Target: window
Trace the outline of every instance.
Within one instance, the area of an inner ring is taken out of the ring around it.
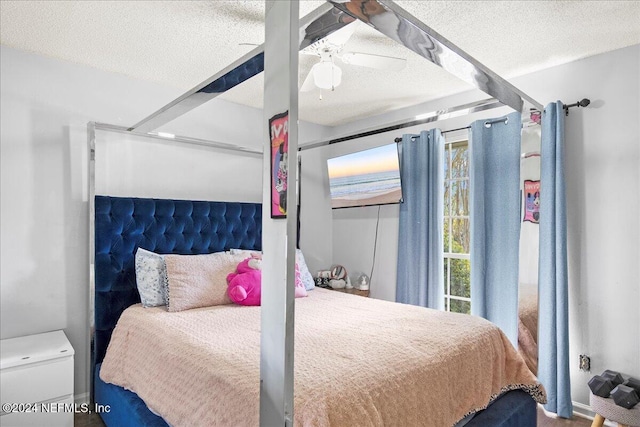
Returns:
[[[447,141],[445,145],[444,185],[445,183],[444,200],[444,279],[445,311],[469,314],[471,306],[470,291],[470,234],[469,211],[469,164],[468,141]]]

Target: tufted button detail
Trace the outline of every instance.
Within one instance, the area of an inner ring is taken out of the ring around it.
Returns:
[[[103,359],[112,331],[118,318],[125,308],[139,301],[135,278],[134,255],[138,247],[144,245],[146,249],[161,253],[203,254],[237,247],[257,250],[261,250],[261,226],[262,210],[260,204],[188,201],[96,196],[95,203],[95,262],[96,305],[95,316],[95,354],[97,363]]]

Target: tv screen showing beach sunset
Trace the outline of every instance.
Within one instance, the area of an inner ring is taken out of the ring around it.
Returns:
[[[332,204],[332,208],[340,208],[399,203],[402,197],[397,146],[394,142],[388,145],[329,159],[328,160],[328,169]]]

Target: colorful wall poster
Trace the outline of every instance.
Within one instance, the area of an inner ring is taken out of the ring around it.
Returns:
[[[271,146],[271,218],[286,218],[287,208],[287,181],[288,171],[287,167],[288,151],[288,110],[286,112],[276,115],[269,120],[269,130]]]
[[[538,224],[539,222],[540,194],[540,180],[524,180],[524,197],[525,205],[523,222],[527,221]]]

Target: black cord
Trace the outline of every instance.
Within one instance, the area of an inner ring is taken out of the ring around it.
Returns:
[[[381,205],[378,205],[378,209],[376,227],[375,235],[374,240],[374,247],[372,265],[369,277],[369,282],[371,287],[371,285],[373,272],[374,271],[376,254],[377,245],[378,231],[379,227],[380,213]]]

